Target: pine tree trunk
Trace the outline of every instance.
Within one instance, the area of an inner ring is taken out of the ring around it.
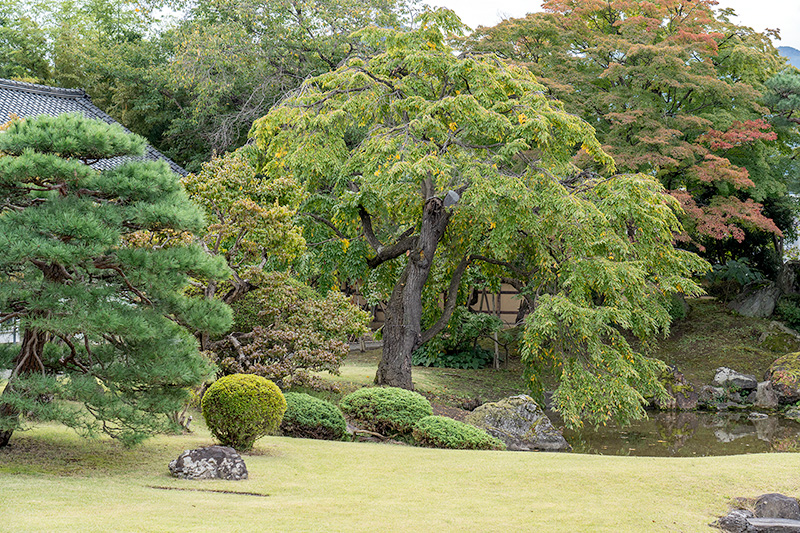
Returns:
[[[375,380],[375,384],[413,389],[411,373],[411,360],[413,351],[421,345],[422,292],[431,269],[438,244],[443,235],[450,216],[444,208],[441,198],[432,197],[427,200],[423,209],[422,224],[417,247],[409,252],[408,263],[394,289],[387,306],[383,337],[383,355],[379,364]]]
[[[13,371],[3,392],[0,396],[0,419],[4,422],[3,426],[9,425],[6,429],[0,431],[0,448],[5,447],[13,434],[20,413],[16,408],[2,401],[2,396],[15,392],[15,386],[20,377],[38,371],[43,371],[43,353],[44,347],[48,340],[49,336],[46,332],[34,328],[25,330],[19,354],[15,359]]]

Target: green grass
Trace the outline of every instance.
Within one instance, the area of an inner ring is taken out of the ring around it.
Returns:
[[[0,451],[0,516],[7,531],[365,531],[539,531],[688,532],[705,531],[708,523],[726,512],[732,497],[754,497],[770,491],[796,495],[800,489],[796,474],[800,466],[800,454],[772,454],[694,459],[609,457],[569,454],[440,450],[378,444],[337,442],[271,437],[258,440],[253,454],[244,456],[251,478],[241,482],[177,480],[168,475],[167,464],[183,450],[212,443],[202,426],[192,435],[155,438],[132,450],[107,441],[84,441],[62,428],[46,426],[13,437],[12,446]]]

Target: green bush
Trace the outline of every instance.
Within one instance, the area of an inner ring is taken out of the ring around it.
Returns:
[[[374,387],[360,389],[344,397],[340,403],[340,407],[344,413],[352,418],[362,427],[386,435],[406,435],[410,434],[415,423],[421,419],[432,414],[432,409],[429,401],[421,395],[412,391],[392,387],[384,388]]]
[[[441,448],[481,450],[505,450],[505,444],[482,429],[447,417],[439,416],[427,416],[417,422],[413,429],[413,438],[422,446]]]
[[[800,330],[800,295],[793,295],[789,294],[781,297],[776,308],[776,315],[789,326],[796,330]]]
[[[346,423],[342,412],[332,403],[304,393],[288,392],[285,396],[287,407],[280,428],[284,435],[294,437],[333,440],[341,440],[346,430]]]
[[[221,444],[243,451],[249,450],[258,438],[276,431],[287,408],[287,403],[281,391],[273,382],[262,377],[250,374],[233,374],[221,378],[211,385],[204,395],[201,403],[203,415],[210,430]]]
[[[502,321],[495,316],[489,314],[472,312],[466,307],[462,306],[455,309],[445,330],[439,335],[415,351],[412,356],[412,365],[452,368],[473,369],[485,368],[490,365],[494,357],[493,353],[478,346],[478,341],[482,338],[488,338],[502,327]]]

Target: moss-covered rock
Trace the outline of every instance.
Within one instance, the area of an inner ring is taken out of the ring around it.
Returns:
[[[765,379],[772,382],[772,387],[778,398],[780,404],[788,404],[800,401],[800,352],[793,352],[785,355],[774,361],[767,371]]]
[[[518,395],[497,402],[484,404],[476,409],[466,418],[466,422],[485,430],[491,435],[503,441],[509,450],[520,451],[564,451],[569,450],[570,446],[538,405],[529,395]]]

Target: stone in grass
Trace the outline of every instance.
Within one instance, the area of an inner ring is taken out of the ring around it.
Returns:
[[[569,451],[570,446],[538,405],[530,396],[520,395],[507,398],[498,402],[485,404],[475,409],[464,421],[483,429],[505,443],[508,450],[515,451]]]
[[[173,476],[185,479],[207,479],[240,480],[247,479],[248,473],[244,461],[236,450],[230,447],[216,445],[190,450],[186,450],[175,460],[169,462],[169,469]]]
[[[780,518],[785,519],[800,520],[800,505],[796,499],[782,494],[774,493],[761,495],[756,502],[755,507],[755,516],[758,518]]]
[[[751,533],[756,531],[754,527],[750,524],[748,519],[750,519],[754,517],[753,513],[747,510],[734,509],[727,515],[714,522],[711,525],[729,533]]]

